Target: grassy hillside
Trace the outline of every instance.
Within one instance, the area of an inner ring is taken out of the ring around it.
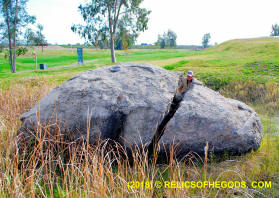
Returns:
[[[161,165],[149,164],[139,151],[135,151],[135,155],[143,157],[133,161],[133,166],[129,165],[127,160],[113,159],[113,152],[108,152],[100,145],[95,148],[88,146],[78,147],[61,144],[58,127],[53,146],[49,148],[40,137],[32,149],[32,156],[28,162],[22,162],[23,156],[18,151],[14,142],[17,130],[21,124],[19,118],[21,114],[29,110],[38,100],[46,95],[51,89],[60,84],[79,72],[105,65],[111,64],[109,50],[84,49],[85,60],[95,60],[82,66],[76,66],[45,71],[27,71],[34,69],[34,63],[31,56],[31,51],[24,56],[17,59],[17,69],[23,73],[11,74],[6,59],[5,61],[0,53],[0,197],[127,197],[279,197],[279,179],[279,83],[279,39],[273,38],[232,40],[202,51],[194,51],[173,49],[155,50],[139,50],[117,51],[116,54],[118,62],[146,62],[161,66],[170,70],[186,71],[190,69],[194,71],[196,76],[212,88],[227,96],[243,101],[254,108],[259,115],[263,124],[263,139],[261,147],[256,151],[240,156],[225,156],[220,159],[212,155],[202,158],[190,152],[185,161],[178,162],[171,158],[169,164]],[[183,188],[154,188],[155,181],[163,182],[168,181],[243,181],[247,184],[245,188]],[[38,50],[39,56],[39,63],[47,63],[49,68],[71,64],[77,61],[75,49],[56,48],[47,48],[43,53]],[[269,181],[272,185],[267,188],[252,185],[252,182]],[[132,181],[138,181],[141,186],[132,189],[126,184]],[[142,186],[141,182],[153,182],[153,188]],[[71,159],[67,164],[63,160],[65,155]]]
[[[195,71],[196,75],[209,84],[216,85],[217,89],[230,81],[235,80],[246,81],[249,79],[260,83],[273,81],[274,82],[279,82],[279,38],[260,38],[258,39],[252,39],[232,40],[202,51],[196,56],[182,58],[165,66],[165,68],[173,70],[174,69],[184,71],[188,69]]]

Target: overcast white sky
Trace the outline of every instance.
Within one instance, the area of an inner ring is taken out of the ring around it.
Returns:
[[[200,45],[202,37],[205,33],[211,33],[211,44],[223,42],[227,40],[239,38],[251,38],[256,37],[269,36],[271,29],[271,25],[275,23],[279,23],[279,0],[144,0],[142,7],[146,7],[152,11],[148,25],[149,29],[141,33],[138,39],[137,43],[154,43],[157,39],[158,34],[170,29],[177,33],[177,44],[196,44]],[[37,22],[41,23],[44,27],[44,33],[49,43],[67,44],[70,43],[74,44],[78,42],[83,43],[79,36],[73,33],[70,28],[72,24],[83,22],[77,8],[84,0],[29,0],[28,5],[28,9],[29,13],[37,17]]]

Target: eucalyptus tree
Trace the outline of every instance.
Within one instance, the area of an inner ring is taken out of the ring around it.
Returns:
[[[42,32],[43,31],[43,27],[40,23],[39,25],[38,23],[36,32],[33,31],[33,29],[29,28],[26,29],[24,36],[25,40],[25,44],[28,46],[41,46],[42,51],[43,53],[43,48],[47,43],[45,37]]]
[[[36,19],[34,16],[30,16],[27,12],[26,7],[28,0],[0,0],[0,8],[2,21],[0,25],[1,29],[1,36],[3,40],[8,40],[9,50],[9,63],[11,68],[11,72],[14,73],[16,72],[16,51],[18,37],[23,33],[21,31],[23,27],[30,23],[34,23]]]
[[[210,33],[206,33],[206,35],[205,33],[202,39],[202,44],[204,48],[206,48],[210,45],[209,44],[211,37]]]
[[[118,31],[116,33],[115,37],[116,45],[116,49],[125,50],[132,47],[134,44],[138,36],[138,34],[137,32],[135,33],[130,32],[126,29],[125,24],[120,23],[123,21],[120,21]]]
[[[157,44],[159,44],[161,48],[170,47],[175,47],[176,45],[177,36],[175,32],[169,29],[168,31],[163,33],[163,35],[160,35],[159,33],[158,37]]]
[[[279,36],[279,25],[277,24],[276,24],[272,25],[271,37],[272,36]]]
[[[37,26],[38,30],[36,32],[36,44],[37,46],[41,46],[42,51],[43,53],[43,48],[46,44],[47,42],[45,38],[45,37],[42,32],[44,28],[43,25],[39,24]]]
[[[129,32],[135,33],[147,30],[148,16],[151,11],[140,7],[143,0],[86,0],[84,5],[81,5],[78,7],[79,11],[83,18],[85,25],[79,24],[74,25],[71,27],[72,31],[77,33],[91,43],[96,46],[101,39],[101,35],[105,35],[108,34],[110,39],[111,59],[114,64],[116,62],[115,53],[115,37],[118,30],[119,32],[119,22],[125,25],[125,29]]]
[[[170,45],[170,47],[175,47],[177,45],[176,40],[177,40],[177,36],[175,32],[171,30],[168,30],[167,34],[169,39]]]

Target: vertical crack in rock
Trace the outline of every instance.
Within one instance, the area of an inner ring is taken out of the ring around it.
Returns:
[[[193,82],[192,82],[189,84],[187,84],[186,80],[182,74],[179,78],[178,87],[176,90],[176,91],[168,109],[167,109],[163,118],[159,125],[158,125],[154,135],[147,149],[148,149],[148,158],[150,159],[156,152],[160,138],[162,137],[164,133],[168,123],[173,117],[177,110],[180,106],[180,104],[183,100],[184,96],[193,86]]]

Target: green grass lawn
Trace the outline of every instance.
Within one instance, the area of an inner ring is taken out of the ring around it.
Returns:
[[[18,72],[28,70],[34,70],[35,68],[35,63],[32,56],[32,52],[35,51],[38,55],[38,64],[46,63],[47,64],[49,68],[66,65],[72,64],[77,62],[77,54],[76,49],[65,49],[61,47],[57,46],[58,47],[52,47],[52,49],[50,49],[46,48],[43,52],[39,49],[29,49],[28,53],[23,56],[18,57],[16,60],[16,64],[17,70]],[[84,60],[92,60],[100,58],[104,58],[109,57],[109,52],[106,50],[99,50],[89,49],[84,51]],[[8,63],[8,59],[4,59],[4,53],[0,54],[0,76],[4,74],[5,73],[10,73],[10,67]]]
[[[118,62],[145,62],[161,66],[167,69],[172,70],[186,71],[190,69],[194,71],[196,76],[208,84],[216,83],[227,84],[232,80],[241,80],[246,81],[249,79],[259,82],[269,82],[267,81],[279,82],[279,38],[259,38],[257,39],[251,39],[235,40],[229,41],[208,49],[200,51],[195,51],[179,49],[138,49],[123,51],[116,50],[116,57]],[[11,74],[8,61],[3,58],[3,54],[0,54],[0,79],[3,80],[10,78],[19,78],[31,76],[38,76],[47,75],[62,76],[62,78],[73,75],[81,71],[100,66],[111,64],[110,54],[110,50],[84,49],[84,60],[96,60],[81,66],[77,66],[70,68],[36,72]],[[42,53],[40,49],[35,50],[38,54],[38,63],[47,63],[49,68],[77,63],[77,58],[76,49],[57,47],[57,49],[46,49]],[[32,58],[32,50],[28,50],[30,51],[24,56],[17,58],[17,71],[21,72],[27,70],[34,70],[35,64]]]
[[[184,50],[130,50],[128,51],[116,51],[116,55],[118,62],[137,61],[163,60],[171,58],[190,56],[194,54],[194,51]],[[59,49],[50,50],[46,49],[42,52],[39,50],[35,50],[38,54],[38,64],[42,63],[46,63],[49,68],[60,66],[68,65],[77,62],[77,58],[76,49],[65,49],[58,47]],[[94,64],[100,65],[111,64],[110,54],[110,50],[84,49],[84,60],[95,60]],[[32,50],[28,50],[30,51],[22,57],[18,57],[16,61],[17,71],[19,72],[27,70],[35,70],[35,63],[32,57]],[[4,59],[4,54],[0,54],[0,76],[10,73],[10,67],[7,59]]]

